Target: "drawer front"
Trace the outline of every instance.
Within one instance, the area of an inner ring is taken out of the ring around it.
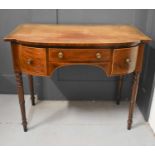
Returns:
[[[108,49],[58,49],[50,48],[49,51],[49,61],[54,62],[86,62],[84,63],[89,62],[104,62],[102,61],[106,62],[111,60],[112,54],[112,50]]]
[[[126,48],[118,49],[114,49],[113,54],[112,70],[112,73],[113,75],[124,74],[130,73],[134,71],[136,67],[137,58],[138,54],[138,47],[133,47],[131,48]]]
[[[46,75],[47,70],[46,61],[46,49],[44,48],[38,48],[23,46],[21,46],[20,49],[19,56],[20,62],[20,66],[22,71],[28,73],[28,74],[37,75]]]

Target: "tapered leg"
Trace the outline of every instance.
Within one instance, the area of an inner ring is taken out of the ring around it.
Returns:
[[[131,99],[129,107],[128,122],[128,126],[127,127],[129,131],[131,128],[132,123],[133,113],[136,102],[137,95],[139,82],[140,74],[141,73],[134,73],[133,81],[132,90]]]
[[[33,106],[35,105],[35,101],[34,92],[33,80],[33,76],[32,75],[28,75],[29,83],[30,92],[31,98],[31,102]]]
[[[18,72],[16,72],[15,75],[16,77],[17,89],[19,101],[21,111],[22,119],[22,123],[24,131],[25,133],[27,130],[27,124],[26,117],[25,106],[24,93],[23,82],[22,78],[22,74]]]
[[[117,88],[118,86],[117,91],[117,95],[116,104],[119,105],[120,103],[122,92],[123,82],[123,78],[124,80],[123,76],[120,76],[119,79],[118,84]]]

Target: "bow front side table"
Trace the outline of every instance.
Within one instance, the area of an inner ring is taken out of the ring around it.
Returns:
[[[63,25],[41,24],[22,24],[17,27],[14,31],[4,38],[5,41],[10,41],[11,43],[14,70],[16,78],[19,101],[21,111],[22,121],[24,131],[27,131],[27,125],[25,109],[24,93],[22,77],[22,73],[28,74],[32,104],[35,106],[34,99],[33,76],[50,76],[57,68],[70,65],[91,65],[99,67],[105,72],[107,76],[119,76],[120,78],[118,85],[117,105],[118,103],[119,105],[121,94],[123,76],[130,73],[134,73],[133,80],[131,98],[129,108],[128,121],[127,128],[131,130],[132,119],[137,93],[140,75],[142,69],[144,46],[147,43],[152,39],[145,35],[136,28],[132,26],[126,25]]]

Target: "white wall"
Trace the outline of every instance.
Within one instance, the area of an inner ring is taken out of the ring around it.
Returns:
[[[155,134],[155,89],[154,89],[152,102],[150,114],[149,121],[149,123]]]

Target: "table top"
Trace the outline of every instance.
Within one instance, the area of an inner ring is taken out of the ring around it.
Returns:
[[[40,45],[48,45],[53,46],[66,45],[70,46],[75,45],[102,45],[102,46],[106,45],[119,44],[126,43],[130,43],[147,42],[151,40],[151,38],[150,38],[141,32],[136,28],[134,26],[128,25],[70,25],[38,24],[22,24],[17,27],[14,31],[4,38],[5,41],[12,41],[22,43],[26,43]]]

